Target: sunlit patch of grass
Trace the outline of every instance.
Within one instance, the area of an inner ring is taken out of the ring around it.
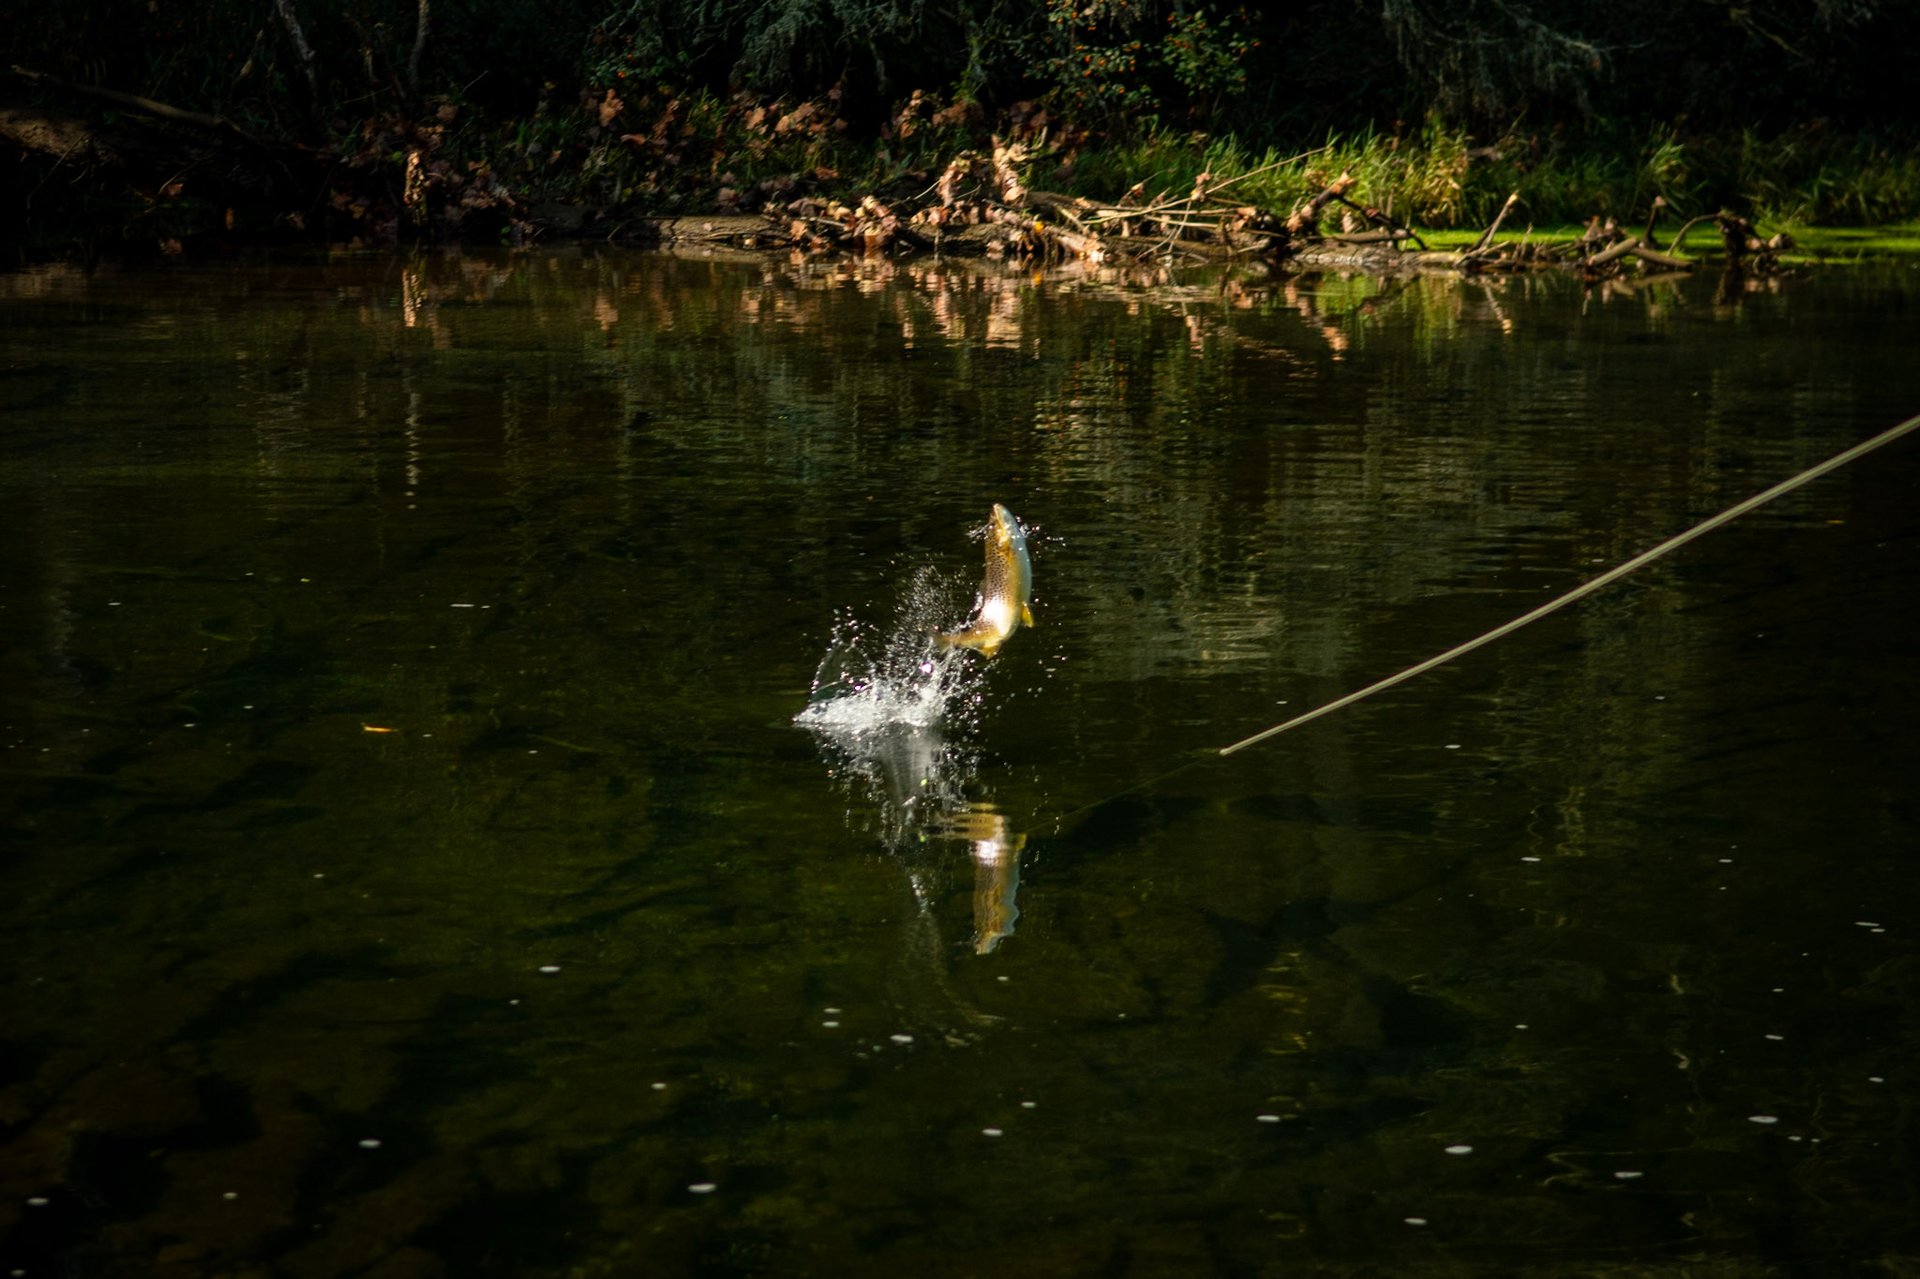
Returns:
[[[1547,137],[1514,135],[1479,145],[1463,131],[1431,122],[1417,134],[1335,134],[1298,152],[1252,151],[1236,141],[1163,133],[1079,154],[1070,169],[1069,190],[1092,198],[1112,201],[1140,182],[1146,196],[1186,193],[1203,171],[1214,183],[1253,174],[1233,186],[1233,199],[1285,213],[1343,172],[1354,176],[1353,198],[1418,228],[1477,230],[1492,220],[1510,191],[1520,198],[1510,228],[1577,225],[1596,215],[1638,225],[1658,196],[1678,219],[1730,208],[1767,225],[1874,225],[1920,214],[1920,149],[1876,139],[1830,138],[1816,129],[1764,139],[1752,133],[1691,140],[1669,126],[1636,136]]]

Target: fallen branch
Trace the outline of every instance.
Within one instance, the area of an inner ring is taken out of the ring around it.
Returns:
[[[1690,260],[1677,257],[1665,252],[1658,251],[1643,244],[1633,249],[1633,255],[1644,262],[1673,271],[1689,271],[1693,264]]]
[[[1350,173],[1343,172],[1323,191],[1307,201],[1288,218],[1285,224],[1287,232],[1291,235],[1297,235],[1309,229],[1317,220],[1326,205],[1343,196],[1353,185],[1355,181]]]
[[[1397,223],[1380,210],[1372,207],[1359,204],[1342,195],[1338,201],[1359,213],[1369,221],[1398,238],[1410,240],[1421,250],[1425,251],[1428,247],[1422,239],[1410,228]]]
[[[1493,244],[1494,238],[1508,213],[1518,202],[1519,198],[1516,191],[1507,196],[1501,208],[1491,223],[1468,251],[1469,255],[1477,255],[1488,249]]]
[[[10,68],[13,75],[37,87],[47,87],[66,93],[99,101],[157,119],[228,135],[262,151],[271,149],[268,144],[225,118],[187,110],[141,96],[93,86],[83,85],[15,64]]]

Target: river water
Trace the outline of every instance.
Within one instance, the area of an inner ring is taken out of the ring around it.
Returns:
[[[1916,811],[1920,438],[1902,440],[1488,649],[1232,758],[1203,754],[1471,637],[1920,409],[1920,270],[1901,266],[1587,290],[1571,279],[1272,279],[1257,271],[1024,274],[993,266],[473,251],[46,266],[0,278],[0,841],[0,1274],[205,1276],[1028,1275],[1707,1275],[1905,1273],[1920,1263],[1920,811]],[[1036,617],[996,658],[929,657],[924,631],[966,618],[994,502],[1027,525]],[[857,684],[872,705],[827,724],[806,705]]]

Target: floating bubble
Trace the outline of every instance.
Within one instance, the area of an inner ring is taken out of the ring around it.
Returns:
[[[707,1182],[691,1183],[687,1188],[690,1193],[701,1195],[709,1194],[717,1190],[717,1183]]]
[[[1403,1219],[1406,1224],[1417,1227],[1422,1227],[1428,1225],[1428,1219],[1416,1216],[1410,1216]]]
[[[1033,1101],[1022,1101],[1020,1104],[1023,1109],[1032,1109],[1036,1108],[1038,1103]]]
[[[1451,1155],[1461,1156],[1471,1153],[1474,1148],[1470,1145],[1464,1144],[1456,1144],[1445,1147],[1445,1152]]]
[[[1760,1114],[1748,1116],[1749,1122],[1764,1125],[1771,1125],[1779,1123],[1778,1117],[1773,1115]]]
[[[1281,1122],[1281,1116],[1273,1113],[1263,1113],[1256,1115],[1256,1120],[1261,1123],[1274,1124]]]
[[[651,1084],[651,1089],[655,1091],[665,1090],[668,1086],[665,1082],[657,1081]]]
[[[543,974],[552,974],[557,973],[562,970],[559,965],[543,965],[537,970]]]
[[[1613,1174],[1615,1178],[1622,1180],[1631,1180],[1641,1178],[1645,1173],[1635,1170],[1618,1170]]]
[[[841,1023],[837,1020],[830,1019],[821,1021],[821,1025],[825,1028],[838,1028]]]
[[[983,1135],[990,1137],[999,1137],[1003,1135],[1003,1130],[995,1127],[988,1127],[981,1130]]]
[[[36,1196],[30,1197],[25,1201],[29,1206],[36,1207],[43,1207],[48,1205],[50,1201],[47,1197]]]
[[[890,1036],[891,1041],[898,1044],[909,1044],[913,1042],[913,1037],[911,1034],[899,1033]]]
[[[362,1148],[371,1150],[380,1148],[382,1144],[382,1140],[375,1138],[366,1138],[360,1140],[358,1144]]]
[[[1771,1041],[1784,1041],[1784,1035],[1768,1033],[1763,1037]]]

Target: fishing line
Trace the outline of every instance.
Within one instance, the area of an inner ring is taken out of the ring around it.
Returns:
[[[1224,747],[1205,749],[1196,757],[1168,771],[1056,817],[1056,828],[1071,818],[1157,784],[1202,763],[1233,754],[1342,709],[1452,661],[1550,615],[1620,579],[1717,528],[1919,429],[1920,416],[1914,416],[1720,512],[1542,605],[1491,630],[1392,675]]]
[[[1719,513],[1531,611],[1433,657],[1326,704],[1217,750],[1217,756],[1228,756],[1355,703],[1458,658],[1572,604],[1707,533],[1919,428],[1920,416],[1915,416]]]

